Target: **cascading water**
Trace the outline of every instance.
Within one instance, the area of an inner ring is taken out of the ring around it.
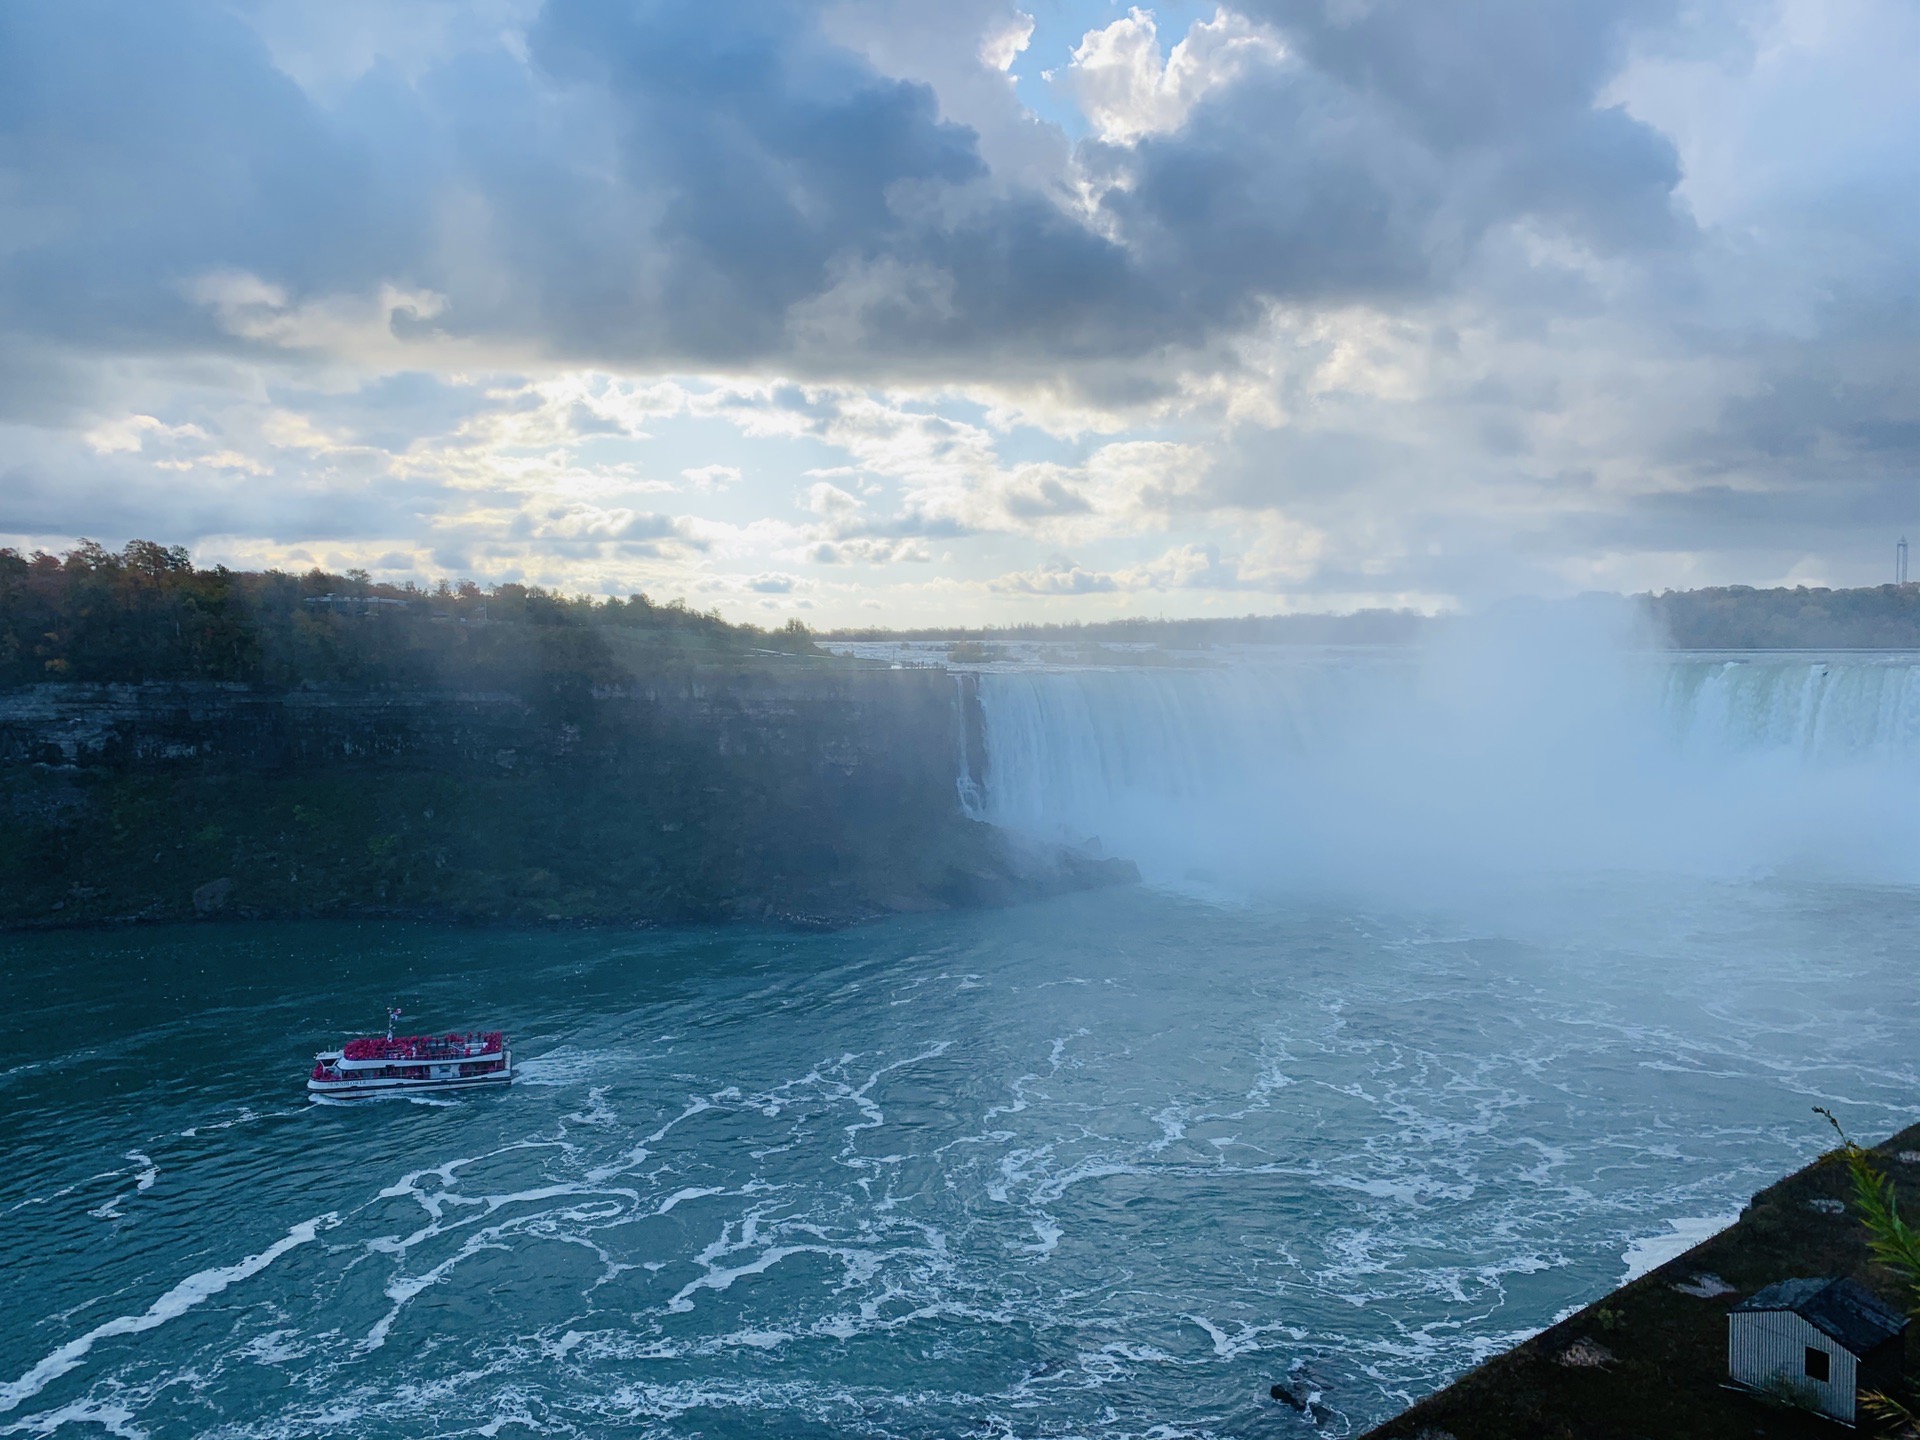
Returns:
[[[980,817],[1021,831],[1072,839],[1096,836],[1158,877],[1368,879],[1542,868],[1653,868],[1724,873],[1812,862],[1852,878],[1905,878],[1920,871],[1920,656],[1668,655],[1581,646],[1441,654],[1324,652],[1246,656],[1204,668],[1024,669],[981,673],[971,681],[984,760],[971,780]]]
[[[980,817],[1009,827],[1040,831],[1096,825],[1114,809],[1147,798],[1205,804],[1242,782],[1250,771],[1286,756],[1303,763],[1332,746],[1368,705],[1384,703],[1392,688],[1391,663],[1361,661],[1331,664],[1251,665],[1205,670],[1066,670],[981,674],[975,683],[985,739],[987,774],[976,779]]]
[[[1668,713],[1681,744],[1701,755],[1778,751],[1828,763],[1870,757],[1886,762],[1911,762],[1920,757],[1920,656],[1898,655],[1811,659],[1791,657],[1682,657],[1670,663],[1667,690]]]

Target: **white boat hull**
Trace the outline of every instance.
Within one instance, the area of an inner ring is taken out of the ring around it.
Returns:
[[[476,1089],[510,1084],[513,1073],[512,1052],[508,1052],[505,1063],[501,1069],[477,1075],[433,1077],[379,1077],[373,1076],[322,1080],[309,1077],[306,1085],[310,1095],[334,1098],[403,1093],[435,1093],[444,1091]]]

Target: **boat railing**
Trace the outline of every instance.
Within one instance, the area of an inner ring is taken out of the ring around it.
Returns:
[[[370,1037],[350,1041],[343,1047],[342,1059],[346,1061],[408,1063],[473,1060],[500,1054],[505,1050],[506,1038],[502,1032],[476,1032],[465,1036],[454,1034],[444,1036]]]

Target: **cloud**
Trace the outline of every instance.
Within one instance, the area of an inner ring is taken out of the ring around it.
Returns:
[[[94,426],[83,436],[86,443],[96,454],[135,453],[143,450],[148,439],[171,440],[195,440],[207,438],[199,426],[190,423],[171,426],[150,415],[129,415]]]
[[[189,296],[213,311],[222,330],[233,336],[279,348],[307,351],[374,364],[403,355],[408,337],[417,340],[429,334],[425,325],[447,309],[447,297],[427,290],[410,290],[384,283],[367,297],[340,295],[294,305],[283,288],[246,272],[219,271],[200,276],[186,286]]]
[[[1085,570],[1066,557],[1056,557],[1029,571],[1009,573],[992,582],[991,588],[1008,593],[1035,596],[1083,595],[1112,592],[1121,587],[1112,575]]]
[[[1040,471],[1023,472],[1006,490],[1001,501],[1008,514],[1016,520],[1090,513],[1093,507],[1091,501],[1059,474]]]
[[[1003,574],[990,582],[990,589],[1004,593],[1031,596],[1061,596],[1141,592],[1222,591],[1247,596],[1289,593],[1313,572],[1322,538],[1309,528],[1276,517],[1267,520],[1241,555],[1225,555],[1218,544],[1189,542],[1173,546],[1144,563],[1108,571],[1089,569],[1064,556],[1052,557],[1033,569]]]
[[[1010,70],[1015,59],[1027,49],[1035,29],[1034,16],[1016,11],[1002,19],[982,37],[977,52],[980,62],[989,68],[1003,72]]]
[[[1433,41],[1437,22],[1416,6],[1374,6],[1363,21],[1334,27],[1306,6],[1267,5],[1197,23],[1162,62],[1153,20],[1139,11],[1083,39],[1071,73],[1101,133],[1049,177],[995,175],[976,130],[947,119],[931,85],[883,73],[807,4],[784,0],[715,18],[674,3],[550,0],[504,43],[399,34],[414,78],[371,63],[349,84],[296,84],[275,60],[288,53],[282,6],[263,16],[278,53],[237,16],[174,0],[154,0],[130,24],[102,23],[96,0],[23,0],[0,17],[0,75],[19,140],[5,162],[15,219],[0,261],[0,287],[23,326],[67,343],[175,347],[238,344],[375,359],[449,340],[620,366],[782,365],[858,378],[918,370],[975,376],[1132,356],[1152,384],[1168,353],[1250,325],[1272,297],[1431,288],[1489,226],[1533,215],[1615,240],[1652,235],[1677,175],[1670,146],[1622,111],[1593,108],[1633,11],[1595,4],[1595,19],[1547,25],[1516,0],[1454,18],[1438,81],[1411,61],[1404,32]],[[979,35],[997,65],[1024,22],[1002,12]],[[1488,91],[1510,94],[1510,126],[1485,113]],[[79,166],[56,135],[91,140]],[[1457,53],[1485,48],[1485,64],[1450,68]]]
[[[927,564],[952,604],[998,595],[1486,596],[1505,587],[1866,572],[1888,528],[1915,528],[1909,478],[1920,465],[1920,167],[1913,69],[1920,24],[1902,0],[1676,6],[1644,0],[1542,6],[1533,0],[1240,0],[1177,30],[1142,8],[1069,36],[1002,0],[782,0],[710,14],[660,0],[463,0],[460,4],[15,0],[0,11],[0,394],[7,534],[211,537],[231,553],[400,554],[586,584],[704,584],[793,570]]]
[[[806,560],[823,565],[849,565],[859,563],[878,566],[898,562],[919,564],[932,563],[934,556],[925,544],[915,538],[899,538],[863,536],[835,541],[819,541],[803,547],[798,553]]]
[[[717,491],[726,489],[740,481],[742,472],[736,467],[718,464],[683,469],[680,475],[700,491]]]
[[[1126,17],[1086,34],[1074,53],[1064,81],[1101,139],[1125,144],[1148,134],[1178,131],[1195,105],[1210,92],[1230,83],[1251,66],[1275,64],[1285,56],[1278,37],[1251,24],[1245,17],[1223,9],[1211,20],[1196,23],[1162,63],[1157,25],[1151,12],[1133,8]]]
[[[817,481],[806,489],[804,504],[806,508],[814,514],[825,517],[844,518],[853,515],[863,507],[860,499],[838,486],[826,481]]]
[[[699,550],[708,543],[694,532],[687,519],[623,508],[603,509],[585,505],[550,504],[528,508],[515,519],[513,527],[516,532],[549,542],[639,542],[670,541]]]

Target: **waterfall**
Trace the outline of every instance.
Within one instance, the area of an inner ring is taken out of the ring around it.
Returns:
[[[1032,830],[1096,826],[1115,806],[1151,799],[1204,806],[1246,776],[1288,756],[1303,763],[1337,743],[1342,729],[1391,692],[1393,661],[1326,664],[1247,665],[1200,670],[1062,670],[983,674],[976,679],[987,772],[979,786],[979,814],[997,824]]]
[[[1876,757],[1891,762],[1920,757],[1920,657],[1903,654],[1811,659],[1780,656],[1678,658],[1669,663],[1668,709],[1681,744],[1698,754],[1770,750],[1795,754],[1814,762]]]
[[[1475,655],[1306,651],[1193,667],[1009,668],[965,677],[978,735],[962,786],[976,815],[1000,825],[1057,838],[1094,838],[1163,877],[1248,864],[1295,873],[1378,868],[1529,867],[1542,864],[1738,869],[1816,860],[1876,879],[1920,874],[1920,656],[1663,655],[1574,651]]]

